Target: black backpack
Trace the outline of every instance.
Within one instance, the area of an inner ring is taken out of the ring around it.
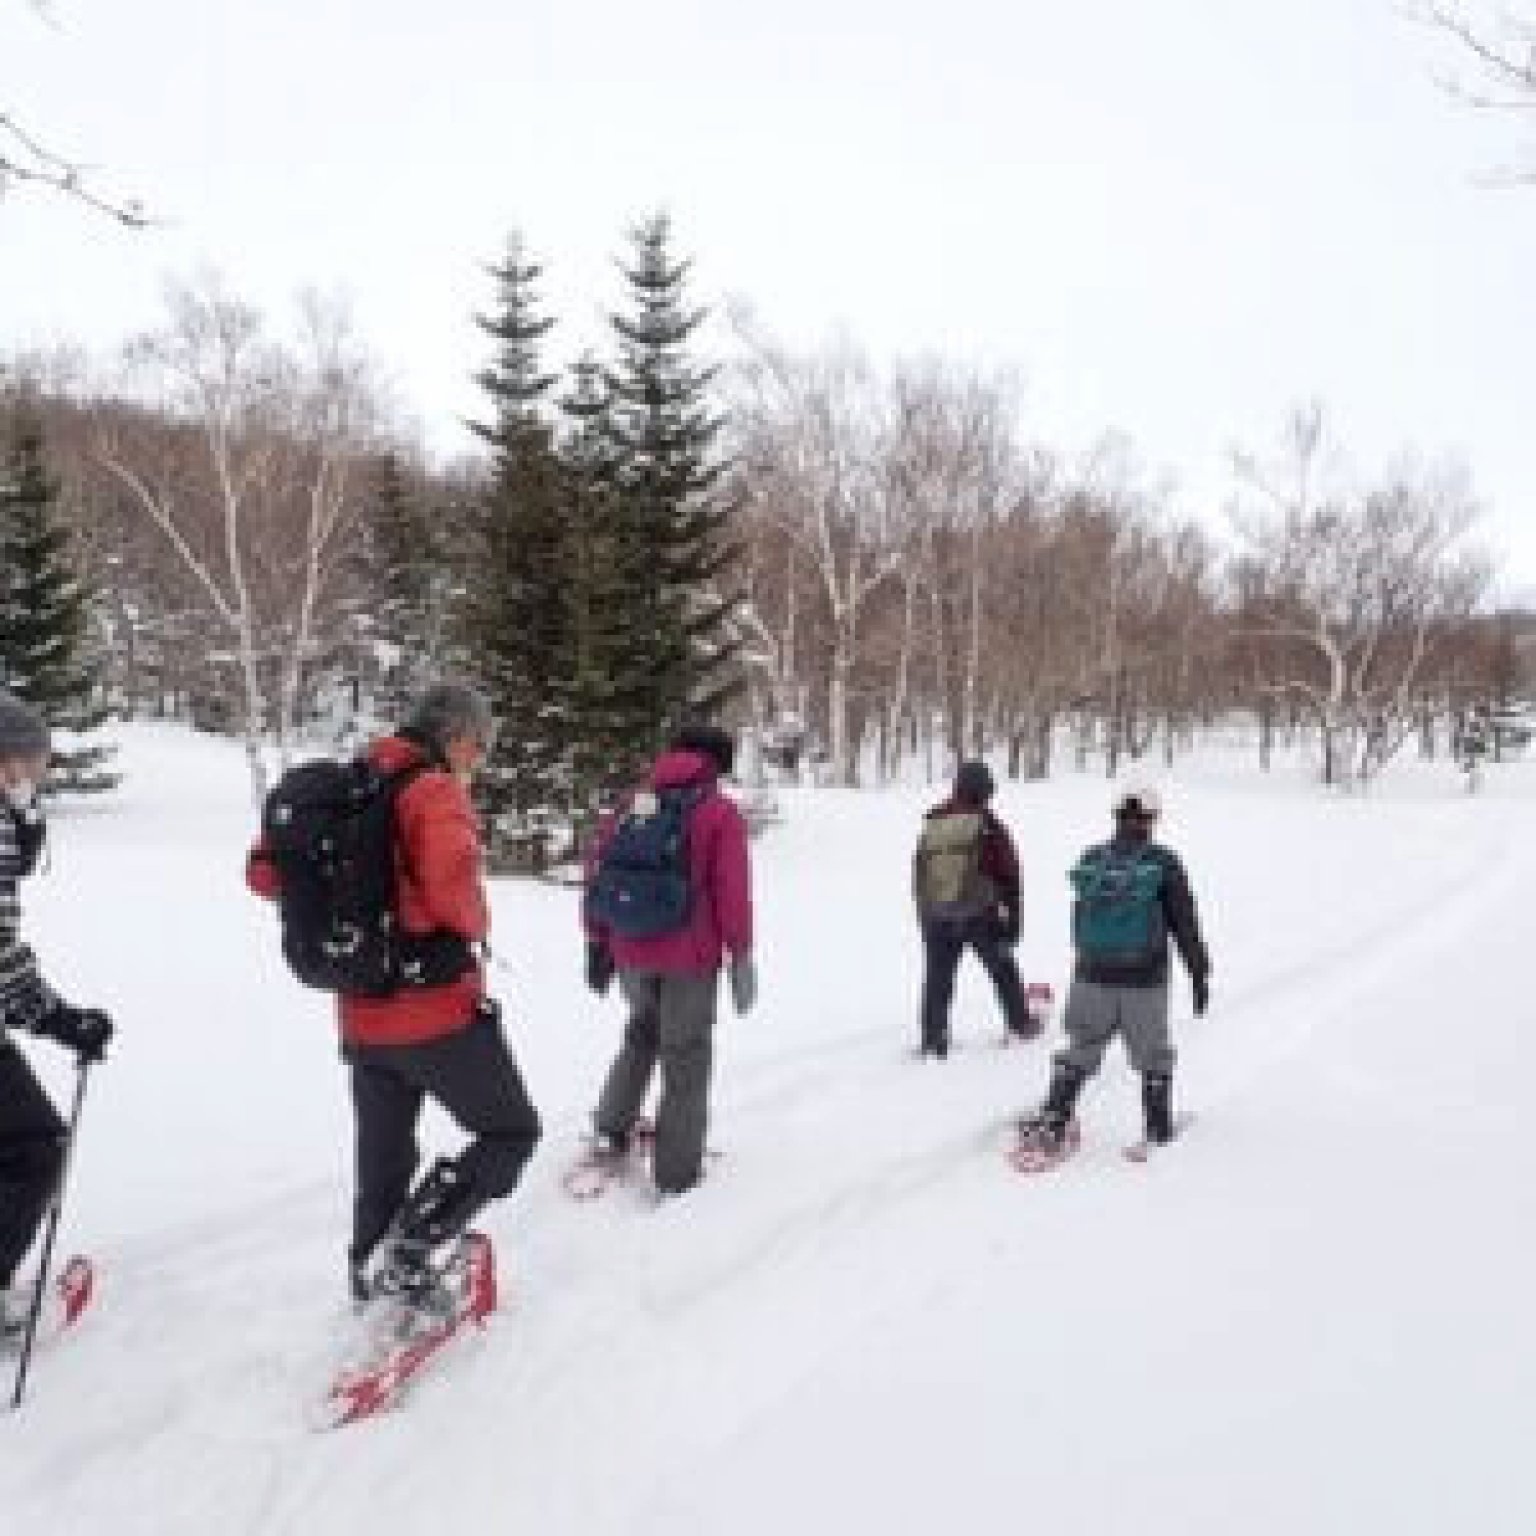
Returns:
[[[705,793],[696,787],[640,791],[620,819],[600,855],[585,898],[588,918],[617,936],[629,939],[655,938],[684,928],[689,918],[693,894],[688,852],[688,818]]]
[[[267,795],[262,818],[265,848],[279,875],[284,957],[298,980],[311,987],[341,994],[384,997],[406,986],[439,985],[455,979],[474,963],[468,942],[452,934],[410,937],[397,931],[394,807],[399,793],[426,768],[422,763],[388,774],[363,757],[352,761],[315,760],[290,768]]]

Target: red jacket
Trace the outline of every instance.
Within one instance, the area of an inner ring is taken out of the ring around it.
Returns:
[[[705,975],[718,969],[727,953],[734,958],[749,953],[754,938],[746,821],[735,804],[718,790],[716,768],[706,756],[692,751],[671,751],[659,758],[651,770],[647,786],[656,790],[701,785],[706,793],[688,816],[688,850],[693,902],[687,925],[679,931],[648,939],[627,939],[603,930],[582,914],[587,935],[605,944],[618,968]],[[614,828],[618,817],[605,818],[585,861],[589,879]]]
[[[421,934],[447,929],[474,943],[485,940],[489,927],[489,911],[481,873],[481,851],[473,807],[467,789],[450,773],[430,768],[408,783],[396,799],[397,918],[405,932]],[[483,970],[479,967],[445,986],[406,988],[387,998],[339,996],[338,1013],[343,1040],[359,1044],[410,1044],[438,1038],[467,1027],[484,992]],[[367,755],[380,769],[391,774],[425,760],[418,745],[396,736],[375,741]],[[258,895],[275,900],[279,889],[279,875],[259,841],[247,859],[246,882]]]

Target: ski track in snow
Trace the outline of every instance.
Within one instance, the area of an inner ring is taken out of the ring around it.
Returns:
[[[1490,1023],[1459,1046],[1521,1061],[1504,959],[1522,955],[1536,851],[1511,831],[1509,802],[1360,806],[1277,799],[1272,830],[1254,798],[1214,784],[1168,832],[1189,861],[1216,957],[1212,1014],[1192,1022],[1174,980],[1181,1094],[1201,1115],[1187,1142],[1132,1170],[1119,1149],[1135,1119],[1135,1082],[1115,1057],[1084,1099],[1084,1149],[1061,1171],[1026,1180],[1003,1162],[1010,1119],[1039,1095],[1058,1036],[1000,1052],[990,995],[973,973],[956,991],[956,1051],[944,1065],[911,1061],[918,970],[905,895],[907,845],[921,802],[909,796],[792,796],[787,821],[758,844],[766,989],[757,1014],[722,1021],[713,1139],[724,1152],[699,1192],[659,1208],[630,1186],[583,1205],[558,1188],[616,1033],[616,1012],[581,999],[569,894],[499,888],[496,910],[511,964],[511,1034],[546,1116],[546,1140],[519,1194],[488,1218],[500,1254],[505,1310],[383,1421],[319,1436],[302,1422],[344,1332],[345,1112],[333,1056],[300,1025],[257,921],[207,937],[206,968],[253,976],[222,1002],[213,1041],[178,1016],[154,1037],[158,976],[78,937],[68,959],[110,999],[128,989],[156,1072],[188,1049],[230,1066],[226,1104],[193,1110],[187,1156],[208,1152],[206,1178],[151,1145],[140,1152],[202,1213],[165,1225],[134,1180],[148,1105],[174,1116],[179,1094],[216,1092],[193,1077],[123,1092],[81,1148],[79,1232],[94,1211],[125,1223],[100,1249],[102,1288],[87,1326],[40,1362],[26,1414],[0,1426],[0,1505],[17,1529],[66,1536],[436,1532],[461,1520],[548,1536],[717,1533],[971,1530],[1030,1511],[1054,1534],[1437,1536],[1452,1506],[1483,1536],[1528,1536],[1536,1517],[1517,1463],[1485,1472],[1512,1440],[1510,1381],[1536,1360],[1527,1325],[1530,1255],[1510,1205],[1529,1184],[1529,1155],[1468,1202],[1462,1180],[1525,1144],[1527,1117],[1492,1081],[1447,1149],[1438,1116],[1473,1090],[1471,1065],[1445,1090],[1434,1077],[1449,988],[1476,989],[1484,953],[1497,968],[1481,994]],[[1026,853],[1028,979],[1049,974],[1042,934],[1066,912],[1054,874],[1100,827],[1103,785],[1071,781],[1004,794]],[[232,881],[245,824],[236,761],[166,732],[133,745],[184,790],[217,763],[221,795],[167,859]],[[1437,1466],[1423,1456],[1409,1385],[1415,1347],[1444,1393],[1482,1382],[1492,1415],[1474,1448],[1442,1442]],[[149,789],[121,822],[96,814],[62,830],[60,865],[100,873],[149,849],[168,815]],[[1416,1222],[1427,1207],[1439,1241],[1487,1250],[1490,1212],[1508,1211],[1496,1267],[1414,1266]],[[1254,1402],[1230,1392],[1229,1358],[1275,1378]],[[1334,1449],[1365,1414],[1385,1428],[1345,1457]],[[45,955],[75,930],[40,902]],[[128,1027],[111,1073],[135,1071]],[[1295,1468],[1279,1489],[1268,1478],[1276,1452]],[[265,1104],[292,1071],[292,1107]],[[235,1124],[254,1115],[266,1128],[243,1142]]]

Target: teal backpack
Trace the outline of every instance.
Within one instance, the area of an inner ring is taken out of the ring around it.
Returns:
[[[1165,866],[1148,848],[1120,849],[1108,844],[1089,849],[1068,874],[1076,896],[1073,912],[1073,941],[1079,957],[1091,964],[1119,968],[1133,968],[1158,961],[1165,954],[1167,933],[1161,898]]]

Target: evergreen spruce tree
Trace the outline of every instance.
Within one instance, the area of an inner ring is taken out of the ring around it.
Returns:
[[[563,824],[570,790],[565,767],[567,738],[558,683],[565,638],[563,475],[544,401],[556,378],[540,368],[539,344],[554,322],[539,315],[536,285],[542,268],[528,261],[515,235],[503,264],[490,269],[497,286],[496,312],[477,323],[496,343],[495,361],[477,377],[493,408],[493,420],[473,427],[491,451],[490,480],[477,514],[462,610],[461,636],[468,672],[488,695],[501,726],[500,739],[479,780],[492,866],[540,870],[548,861],[557,828]]]
[[[443,662],[443,617],[448,580],[443,532],[437,525],[429,490],[392,451],[380,458],[371,475],[364,510],[362,610],[358,616],[375,649],[375,712],[386,720],[398,719],[422,687],[434,680]]]
[[[649,567],[627,521],[607,390],[598,363],[587,357],[573,368],[574,386],[560,402],[566,423],[561,452],[566,474],[566,648],[559,671],[568,747],[570,807],[578,836],[585,832],[598,810],[634,771],[637,739],[645,746],[652,728],[654,703],[649,651],[635,634],[635,592],[642,591]]]
[[[721,424],[709,411],[706,398],[715,370],[696,366],[687,345],[706,313],[686,304],[685,287],[690,264],[673,258],[670,220],[661,213],[632,231],[633,256],[626,268],[629,311],[611,317],[620,355],[606,377],[612,402],[607,418],[617,453],[628,536],[644,568],[633,578],[626,605],[635,642],[643,648],[651,686],[646,719],[635,723],[654,743],[687,715],[713,716],[739,685],[735,658],[740,645],[731,622],[739,600],[730,580],[737,552],[728,535],[730,507],[719,487],[722,466],[711,453]]]
[[[20,414],[11,426],[11,439],[0,462],[0,683],[36,707],[53,729],[84,735],[102,726],[108,715],[89,635],[91,596],[70,559],[70,537],[57,512],[57,486],[47,472],[42,432],[35,422]],[[89,743],[67,751],[56,747],[49,779],[49,789],[83,794],[111,788],[119,779],[107,766],[113,749]]]

